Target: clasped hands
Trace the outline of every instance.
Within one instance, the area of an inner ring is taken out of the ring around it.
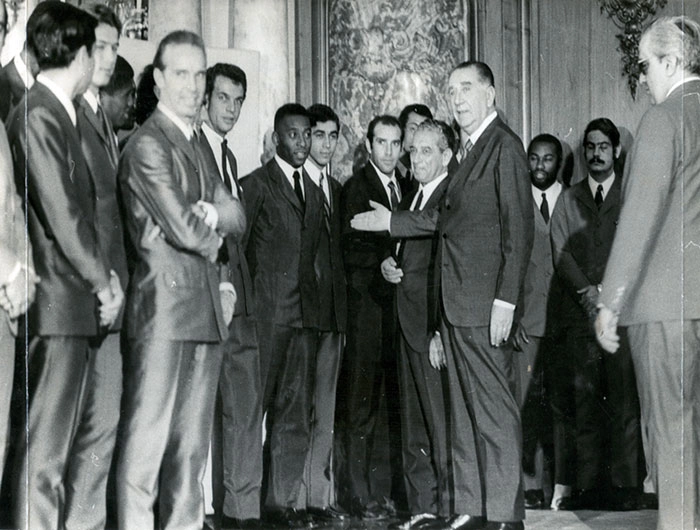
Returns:
[[[105,327],[111,327],[116,320],[124,300],[124,293],[121,286],[119,278],[114,270],[110,270],[110,278],[109,285],[99,290],[96,295],[100,304],[99,309],[100,326]]]
[[[11,281],[0,287],[0,307],[6,311],[11,319],[15,319],[26,312],[29,306],[34,300],[36,289],[36,285],[41,280],[32,269],[21,267],[19,271]]]

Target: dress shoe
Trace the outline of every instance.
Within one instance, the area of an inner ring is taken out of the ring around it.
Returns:
[[[313,527],[313,523],[309,517],[305,510],[298,510],[291,508],[280,510],[272,510],[266,513],[264,518],[264,522],[282,528],[296,528]]]
[[[658,496],[654,493],[649,493],[645,492],[638,495],[637,501],[637,510],[658,510]]]
[[[245,519],[233,518],[223,515],[221,523],[221,530],[228,530],[251,529],[262,529],[261,523],[259,519],[249,518]]]
[[[560,510],[565,510],[569,511],[574,510],[595,510],[600,509],[600,500],[598,492],[594,490],[579,490],[569,497],[565,497],[560,500],[558,508]]]
[[[425,529],[427,524],[435,522],[439,519],[435,515],[427,513],[421,513],[423,514],[412,515],[409,519],[392,523],[386,528],[389,530],[410,530]],[[444,520],[441,521],[444,525]]]
[[[456,515],[445,521],[440,518],[433,521],[426,522],[421,528],[421,530],[481,530],[486,524],[485,518],[478,516],[460,515]]]
[[[349,511],[351,516],[366,521],[377,521],[389,518],[389,515],[383,507],[376,501],[371,501],[363,505],[359,499],[352,499]]]
[[[533,489],[531,490],[526,490],[524,493],[524,503],[526,509],[544,509],[544,494],[543,490],[539,489]]]
[[[342,521],[349,518],[349,514],[343,511],[339,508],[329,506],[324,508],[312,507],[307,507],[307,512],[314,520],[325,521]]]
[[[524,524],[521,520],[517,522],[489,522],[484,528],[484,530],[524,530]]]

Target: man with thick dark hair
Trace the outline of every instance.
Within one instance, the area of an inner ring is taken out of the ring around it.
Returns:
[[[424,104],[414,103],[403,108],[398,118],[403,134],[402,154],[397,165],[397,170],[399,173],[399,183],[405,195],[409,194],[416,186],[411,173],[411,168],[410,151],[413,141],[413,137],[419,124],[428,119],[432,119],[433,115],[429,108]]]
[[[267,478],[266,518],[271,523],[292,526],[306,526],[306,499],[301,497],[306,457],[310,440],[313,372],[320,310],[317,275],[314,267],[323,223],[323,195],[302,168],[311,147],[311,125],[306,109],[298,104],[284,104],[275,113],[273,139],[277,147],[274,158],[241,181],[249,226],[246,252],[253,282],[263,391],[263,411],[268,414],[269,463]]]
[[[220,348],[204,347],[220,343],[229,336],[220,299],[217,258],[224,236],[241,236],[246,226],[242,205],[227,192],[221,180],[210,175],[198,145],[194,140],[194,126],[204,95],[206,67],[205,49],[200,37],[188,31],[174,31],[160,42],[154,62],[154,77],[160,96],[157,109],[128,142],[120,161],[119,176],[127,224],[136,252],[126,312],[128,348],[124,363],[124,393],[117,472],[118,517],[120,529],[154,528],[154,504],[158,502],[159,526],[166,528],[202,528],[204,515],[201,483],[206,464],[221,357]]]
[[[380,266],[383,259],[391,254],[393,245],[388,233],[372,234],[351,229],[350,222],[353,216],[368,209],[371,200],[391,209],[397,208],[402,197],[396,167],[401,151],[403,132],[397,119],[386,114],[373,118],[368,127],[365,147],[369,154],[369,161],[345,183],[341,196],[341,207],[344,261],[348,286],[348,327],[346,348],[341,371],[340,411],[342,441],[345,451],[344,469],[341,481],[343,502],[354,515],[367,519],[383,518],[393,514],[393,506],[386,501],[391,499],[392,476],[402,479],[399,469],[392,469],[391,449],[387,434],[389,428],[399,430],[399,413],[393,408],[395,422],[387,424],[381,411],[387,409],[387,397],[398,393],[394,336],[396,320],[393,301],[394,286],[382,278]],[[379,470],[371,471],[373,454],[379,454]],[[395,451],[400,469],[400,446],[396,444]]]
[[[114,134],[121,130],[128,131],[134,127],[135,119],[134,113],[135,107],[135,93],[134,70],[125,58],[118,55],[116,61],[114,71],[107,85],[101,88],[100,95],[101,103],[104,111],[112,127]]]
[[[33,243],[35,268],[42,280],[37,286],[36,302],[29,313],[28,393],[29,397],[27,423],[17,451],[15,523],[21,528],[53,528],[64,525],[64,492],[73,491],[84,477],[69,473],[69,457],[74,448],[74,438],[83,405],[89,362],[94,355],[93,342],[113,325],[121,308],[123,293],[118,276],[102,253],[95,198],[91,192],[94,183],[85,161],[76,127],[77,118],[73,100],[85,91],[92,79],[94,63],[93,50],[97,20],[85,12],[62,2],[43,2],[37,7],[29,19],[28,45],[37,58],[40,72],[26,99],[27,105],[12,111],[9,120],[9,136],[15,155],[15,176],[27,199],[28,228]]]

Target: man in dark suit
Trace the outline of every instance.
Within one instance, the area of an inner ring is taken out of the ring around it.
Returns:
[[[392,515],[392,508],[386,501],[392,497],[392,477],[399,474],[400,465],[391,459],[390,437],[386,431],[399,428],[398,410],[394,421],[386,425],[387,397],[398,393],[394,342],[395,316],[393,300],[394,286],[383,279],[379,265],[391,252],[392,242],[388,232],[373,234],[351,229],[350,221],[354,215],[367,210],[369,201],[374,201],[390,209],[397,208],[402,197],[395,169],[401,151],[402,133],[398,120],[392,116],[384,115],[373,118],[368,127],[366,146],[371,160],[345,183],[341,196],[341,213],[343,225],[343,253],[348,285],[348,320],[347,343],[341,370],[340,401],[345,468],[342,480],[344,502],[353,514],[369,519]],[[379,470],[369,471],[379,465]]]
[[[108,83],[100,91],[100,102],[108,119],[112,126],[115,136],[120,130],[129,131],[134,127],[135,121],[134,111],[135,105],[135,90],[134,73],[133,69],[126,59],[118,55],[116,61],[113,73]]]
[[[259,355],[254,316],[253,286],[241,240],[229,235],[220,249],[222,303],[226,313],[230,313],[229,337],[223,346],[223,357],[212,440],[212,454],[214,506],[224,528],[255,527],[260,517],[260,499],[262,476],[262,396]],[[216,173],[227,189],[245,208],[245,201],[238,179],[237,161],[225,137],[237,121],[246,95],[247,81],[244,71],[232,64],[218,63],[208,69],[205,96],[205,115],[199,140],[203,151],[216,169]]]
[[[639,413],[634,372],[628,344],[624,339],[622,351],[616,356],[605,355],[596,342],[592,325],[600,286],[617,225],[621,204],[621,176],[615,174],[614,165],[621,151],[619,130],[608,118],[600,118],[590,122],[585,130],[583,142],[589,177],[563,192],[552,215],[551,236],[556,274],[562,283],[563,293],[559,314],[566,348],[572,365],[569,395],[574,399],[576,423],[576,490],[572,496],[561,501],[559,509],[597,508],[603,500],[615,509],[633,509],[639,483],[638,464],[640,440]],[[604,500],[599,494],[608,487],[613,488]],[[606,456],[608,444],[610,448],[609,462]],[[610,464],[609,477],[605,471]]]
[[[525,507],[531,509],[544,508],[546,481],[551,478],[550,467],[552,440],[552,411],[557,412],[557,422],[554,433],[558,434],[566,428],[569,417],[560,417],[559,408],[550,406],[550,391],[559,382],[554,368],[564,360],[556,351],[556,326],[557,308],[561,295],[558,279],[554,273],[550,236],[550,217],[562,190],[562,185],[557,179],[562,159],[562,146],[557,138],[548,134],[540,134],[533,139],[528,148],[528,159],[532,189],[532,204],[534,220],[534,235],[533,246],[524,282],[523,313],[514,336],[514,348],[522,353],[516,355],[517,378],[517,390],[516,397],[521,410],[523,437],[523,474]],[[566,437],[555,441],[558,451],[565,455],[570,444]],[[556,477],[554,482],[560,486],[554,494],[559,497],[562,484],[569,485],[573,482]],[[556,472],[566,471],[573,473],[574,469],[570,467]]]
[[[341,247],[340,183],[330,175],[330,162],[336,149],[340,127],[338,116],[329,106],[316,104],[307,109],[312,127],[310,154],[303,166],[311,179],[323,193],[323,212],[324,222],[315,265],[318,279],[319,299],[320,304],[313,395],[313,413],[311,438],[306,464],[305,479],[307,509],[311,515],[322,520],[344,519],[345,514],[337,508],[335,494],[335,475],[332,464],[337,383],[339,374],[347,320],[346,284]]]
[[[389,527],[404,530],[420,528],[425,522],[447,516],[451,510],[449,479],[449,453],[447,439],[447,380],[445,372],[439,371],[445,364],[439,333],[436,281],[433,276],[438,238],[434,235],[426,237],[402,239],[398,244],[397,256],[388,256],[381,264],[382,275],[387,281],[396,285],[396,303],[399,326],[400,351],[399,356],[400,396],[403,462],[408,503],[411,516],[407,521],[393,524]],[[411,158],[414,177],[419,184],[418,189],[402,201],[401,209],[415,211],[433,208],[439,204],[447,187],[448,168],[456,142],[453,131],[447,124],[429,119],[418,126],[412,139]]]
[[[662,530],[699,528],[700,522],[700,428],[699,371],[700,332],[700,174],[700,24],[686,17],[662,17],[643,32],[639,48],[640,81],[647,86],[654,104],[642,118],[626,170],[623,193],[623,205],[600,293],[596,329],[599,342],[610,353],[620,348],[621,338],[616,326],[626,325],[639,389],[643,423],[648,432],[648,469],[657,486],[659,499],[658,528]]]
[[[263,410],[268,416],[269,462],[266,505],[268,522],[292,525],[306,525],[305,502],[300,497],[311,428],[312,388],[320,306],[317,276],[314,266],[323,222],[323,194],[312,182],[302,167],[309,153],[311,130],[309,118],[304,107],[297,104],[285,104],[275,114],[273,139],[276,145],[276,153],[273,159],[241,180],[248,222],[246,253],[253,282],[263,390]]]
[[[120,428],[121,441],[117,469],[118,514],[120,528],[154,528],[154,505],[157,500],[160,527],[201,528],[204,517],[201,485],[207,458],[221,358],[221,349],[204,347],[226,340],[228,333],[220,299],[217,255],[225,235],[241,236],[246,226],[242,205],[227,192],[217,175],[210,175],[192,127],[204,96],[206,68],[204,45],[200,37],[188,31],[175,31],[160,41],[154,60],[154,77],[160,93],[159,106],[129,141],[121,158],[119,174],[129,232],[137,252],[126,311],[128,350],[125,360],[123,413]]]
[[[15,523],[21,528],[53,528],[63,526],[64,492],[73,490],[83,478],[69,473],[69,458],[72,452],[87,380],[88,361],[93,357],[92,342],[113,324],[122,305],[123,295],[119,278],[103,255],[96,221],[97,208],[93,182],[80,145],[73,99],[83,93],[92,79],[94,60],[92,53],[97,22],[91,15],[68,4],[46,1],[29,19],[28,46],[38,55],[41,72],[27,96],[27,107],[15,107],[9,118],[9,136],[15,159],[15,174],[20,188],[27,197],[26,211],[36,270],[41,278],[29,317],[28,384],[28,418],[17,451]]]
[[[455,515],[446,526],[439,522],[436,527],[463,530],[479,528],[510,530],[523,528],[524,508],[520,479],[521,451],[520,415],[513,387],[513,350],[509,338],[521,298],[524,277],[533,239],[533,216],[526,158],[520,139],[496,115],[493,73],[485,63],[465,61],[450,72],[448,95],[455,119],[460,128],[460,165],[451,177],[445,196],[438,208],[416,212],[392,212],[373,202],[374,210],[356,218],[352,225],[359,229],[388,230],[396,238],[439,233],[438,259],[442,317],[441,334],[446,353],[452,410],[467,406],[469,414],[452,414],[452,451]]]
[[[425,104],[414,103],[403,108],[398,118],[403,134],[402,154],[397,164],[397,170],[399,174],[399,182],[403,194],[407,195],[413,191],[417,185],[412,175],[411,169],[410,150],[413,142],[413,138],[419,124],[428,119],[434,118],[429,108]]]
[[[83,408],[68,464],[70,488],[66,488],[65,526],[89,529],[104,528],[107,516],[106,503],[107,481],[116,439],[116,432],[119,419],[122,382],[122,355],[120,346],[121,314],[116,321],[94,341],[94,349],[87,366],[87,375]],[[77,123],[83,152],[94,188],[96,202],[95,221],[100,251],[117,274],[121,285],[126,288],[128,282],[123,225],[117,197],[117,175],[118,155],[117,144],[111,126],[101,106],[99,94],[101,88],[108,83],[115,65],[121,24],[115,13],[104,5],[96,4],[89,11],[98,20],[93,56],[95,63],[91,82],[84,94],[77,99]]]

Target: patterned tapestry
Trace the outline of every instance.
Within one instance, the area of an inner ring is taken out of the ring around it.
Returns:
[[[331,0],[329,12],[329,68],[331,105],[337,112],[342,123],[340,139],[334,160],[334,175],[343,182],[352,175],[353,157],[366,157],[366,152],[362,146],[368,123],[375,115],[387,113],[398,116],[403,107],[412,103],[425,103],[437,118],[446,119],[450,116],[445,95],[446,76],[453,66],[464,60],[467,40],[465,0]]]

